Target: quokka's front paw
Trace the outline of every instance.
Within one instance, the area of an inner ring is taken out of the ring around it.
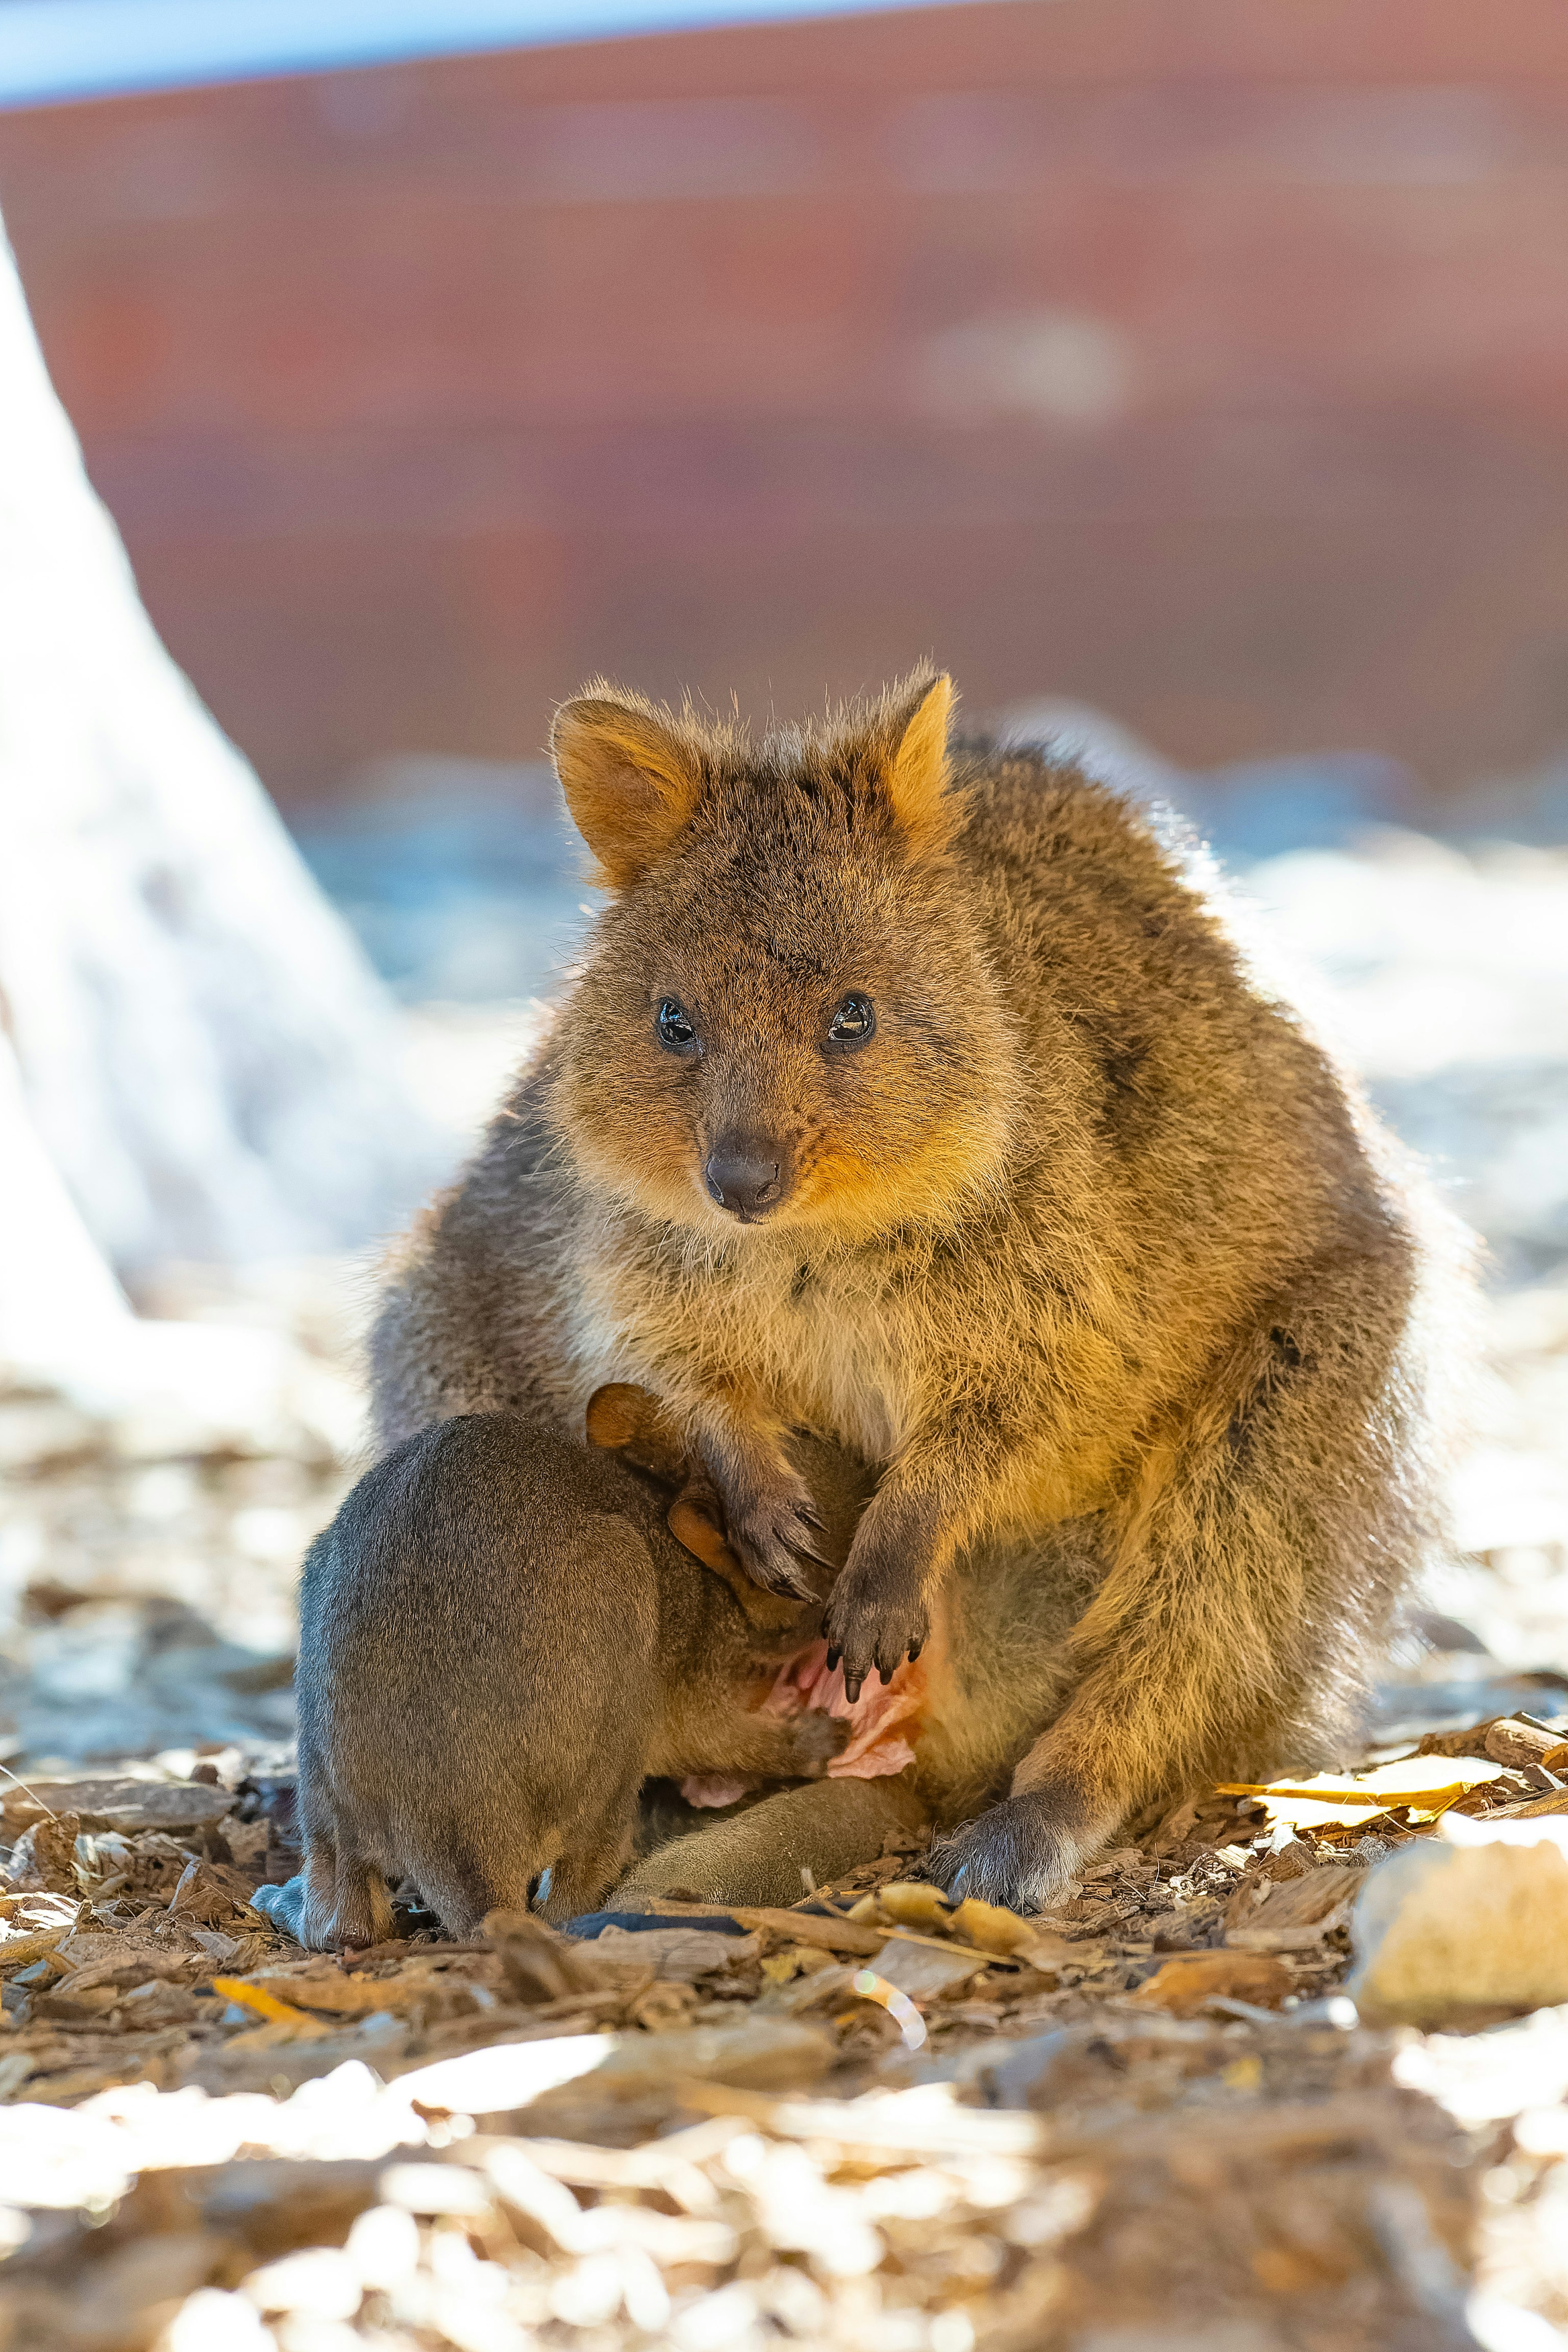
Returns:
[[[726,1484],[723,1498],[730,1543],[753,1581],[766,1591],[805,1601],[816,1598],[820,1587],[814,1583],[807,1562],[828,1568],[819,1550],[820,1525],[805,1484],[789,1472],[776,1480],[754,1486]]]
[[[842,1663],[847,1698],[855,1701],[866,1678],[875,1670],[887,1684],[905,1658],[917,1658],[930,1633],[929,1613],[914,1579],[890,1571],[884,1561],[868,1570],[858,1570],[852,1559],[833,1591],[825,1617],[824,1633],[828,1645],[829,1664]]]

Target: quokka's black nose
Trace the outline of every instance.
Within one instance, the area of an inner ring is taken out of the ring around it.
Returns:
[[[722,1142],[714,1149],[705,1163],[704,1177],[710,1195],[720,1205],[745,1222],[763,1215],[782,1199],[784,1189],[783,1164],[776,1149],[763,1144]]]

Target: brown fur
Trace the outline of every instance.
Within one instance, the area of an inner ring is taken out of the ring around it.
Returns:
[[[820,727],[748,739],[603,688],[560,714],[554,744],[566,796],[614,890],[550,1042],[513,1090],[468,1174],[416,1234],[387,1291],[374,1350],[384,1441],[453,1413],[511,1406],[574,1430],[589,1392],[607,1379],[644,1382],[677,1414],[722,1493],[732,1543],[758,1581],[790,1593],[815,1540],[808,1496],[783,1446],[793,1428],[842,1442],[884,1466],[829,1607],[827,1629],[855,1679],[921,1643],[941,1594],[969,1628],[986,1622],[983,1564],[1025,1560],[1048,1582],[1063,1529],[1099,1567],[1048,1671],[1013,1683],[1000,1630],[994,1682],[974,1664],[973,1753],[1012,1769],[1012,1795],[944,1849],[944,1874],[994,1899],[1037,1901],[1130,1811],[1220,1766],[1253,1773],[1331,1747],[1422,1540],[1428,1510],[1425,1378],[1416,1329],[1422,1254],[1391,1152],[1322,1051],[1251,975],[1224,921],[1147,820],[1113,793],[1033,752],[946,740],[950,688],[928,675]],[[710,1199],[703,1173],[732,1150],[778,1180],[748,1223]],[[826,1035],[835,1007],[852,992],[874,1001],[876,1035],[841,1051]],[[666,998],[691,1014],[694,1045],[668,1052],[655,1024]],[[987,1708],[1012,1726],[1025,1703],[1036,1710],[1024,1745],[978,1728]],[[1029,1615],[1008,1575],[1010,1622]]]
[[[539,1906],[551,1919],[590,1908],[627,1865],[638,1789],[647,1777],[697,1772],[814,1780],[843,1745],[846,1726],[819,1712],[784,1719],[762,1709],[782,1662],[816,1637],[821,1602],[767,1603],[765,1624],[672,1537],[666,1521],[670,1486],[685,1475],[651,1399],[623,1389],[616,1459],[507,1412],[455,1417],[410,1437],[365,1474],[310,1552],[302,1582],[298,1692],[302,1873],[259,1898],[308,1947],[373,1943],[392,1932],[389,1886],[408,1879],[453,1935],[468,1935],[489,1909]],[[822,1503],[826,1544],[841,1559],[871,1482],[865,1468],[826,1448],[807,1446],[804,1458]],[[765,1878],[772,1896],[798,1895],[798,1870]],[[920,1810],[908,1789],[889,1802]]]
[[[632,1907],[682,1885],[720,1902],[775,1904],[798,1898],[803,1867],[825,1880],[879,1854],[887,1835],[968,1813],[1001,1785],[1058,1696],[1062,1640],[1104,1572],[1082,1527],[1052,1528],[1040,1546],[966,1559],[952,1599],[963,1597],[921,1667],[923,1724],[914,1765],[880,1780],[825,1778],[846,1727],[822,1711],[781,1717],[763,1705],[781,1668],[818,1636],[822,1602],[786,1601],[749,1583],[701,1507],[700,1563],[671,1532],[695,1486],[677,1433],[648,1392],[617,1385],[590,1400],[587,1449],[511,1412],[458,1416],[417,1432],[365,1474],[310,1552],[303,1575],[298,1690],[302,1871],[256,1900],[311,1948],[377,1941],[393,1924],[389,1887],[408,1881],[452,1934],[468,1935],[490,1909],[536,1906],[560,1919],[595,1905],[628,1862],[641,1783],[695,1772],[797,1782],[733,1815],[705,1816],[637,1863],[615,1896]],[[865,1464],[805,1438],[792,1448],[816,1501],[825,1550],[841,1562],[875,1480]]]

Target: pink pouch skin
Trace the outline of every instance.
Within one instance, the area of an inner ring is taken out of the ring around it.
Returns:
[[[818,1640],[784,1664],[760,1711],[786,1719],[808,1710],[823,1711],[852,1726],[849,1741],[826,1768],[827,1777],[880,1778],[900,1772],[912,1762],[929,1691],[926,1652],[919,1661],[904,1660],[886,1686],[875,1675],[868,1678],[853,1706],[846,1699],[842,1668],[827,1669],[826,1641]],[[731,1804],[760,1784],[752,1777],[695,1776],[681,1782],[681,1795],[694,1807],[711,1808]]]

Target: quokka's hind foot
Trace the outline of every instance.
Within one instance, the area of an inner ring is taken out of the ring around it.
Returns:
[[[1110,1835],[1121,1814],[1070,1780],[1064,1780],[1006,1799],[932,1845],[926,1861],[929,1875],[956,1899],[973,1897],[1026,1915],[1042,1910]]]

